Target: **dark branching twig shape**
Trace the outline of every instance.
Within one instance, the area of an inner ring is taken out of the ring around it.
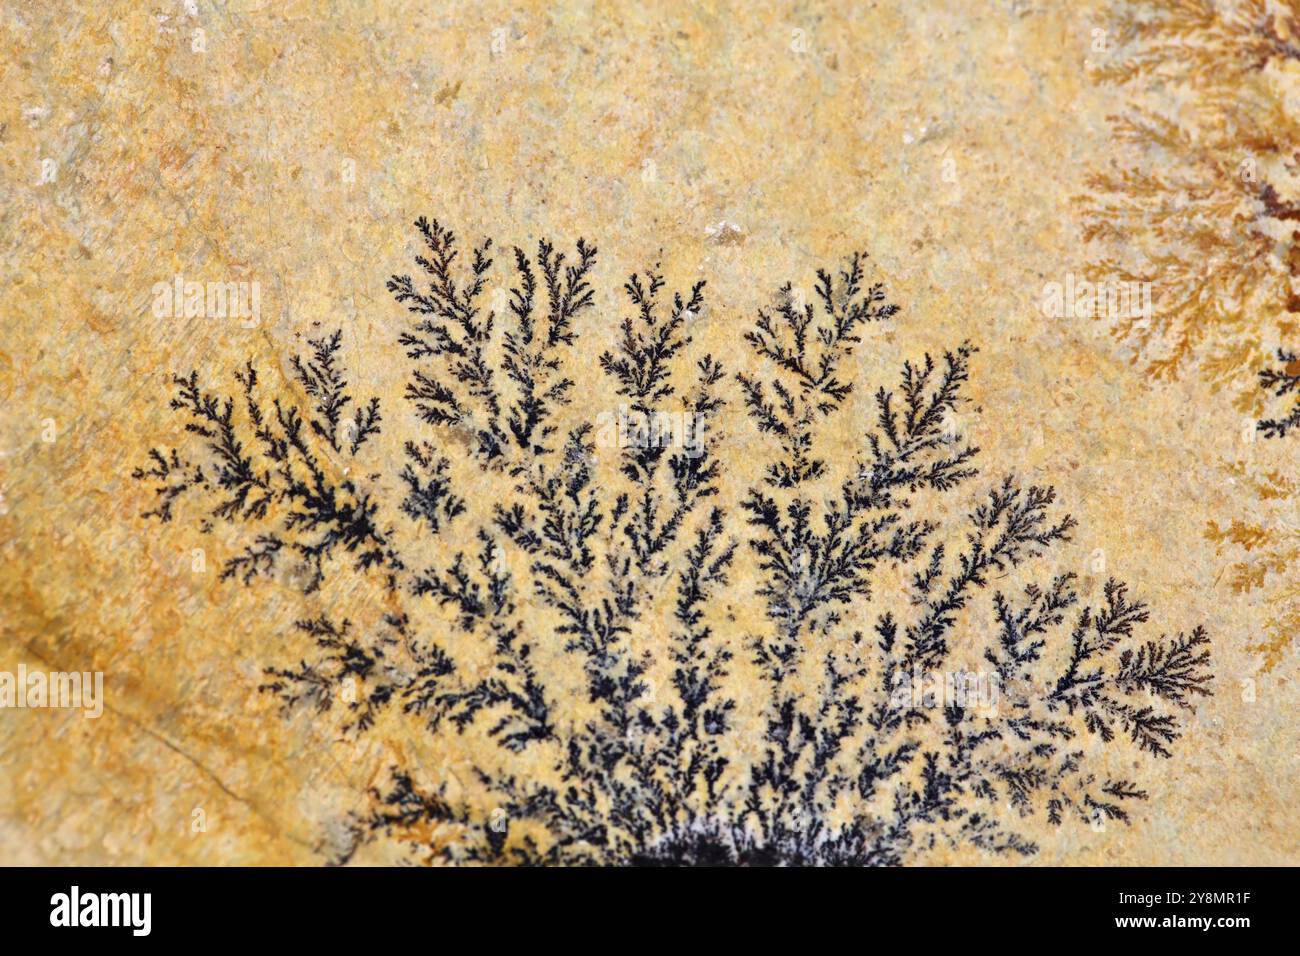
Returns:
[[[1277,353],[1277,367],[1263,369],[1259,375],[1261,387],[1270,392],[1276,398],[1286,398],[1294,394],[1295,398],[1289,411],[1281,417],[1261,419],[1258,423],[1258,430],[1268,437],[1283,438],[1300,424],[1300,359],[1300,355],[1285,349],[1279,349]]]

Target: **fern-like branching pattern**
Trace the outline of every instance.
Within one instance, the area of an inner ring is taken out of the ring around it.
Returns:
[[[421,280],[394,275],[388,288],[411,317],[398,342],[410,363],[403,415],[351,396],[335,332],[291,364],[300,398],[263,399],[252,364],[236,373],[232,398],[207,391],[196,372],[177,378],[173,406],[190,436],[181,449],[156,448],[135,475],[156,497],[147,515],[164,523],[193,506],[206,530],[222,522],[248,538],[222,572],[251,586],[289,562],[291,585],[316,593],[329,575],[369,575],[388,592],[382,619],[361,625],[340,612],[297,622],[288,661],[267,665],[264,688],[289,713],[305,710],[351,734],[373,733],[380,720],[395,720],[423,735],[478,733],[496,752],[479,763],[480,800],[422,780],[422,767],[399,762],[353,820],[354,845],[395,840],[419,860],[533,864],[902,864],[938,847],[974,846],[993,854],[1033,854],[1032,827],[1128,820],[1141,786],[1096,770],[1095,747],[1130,747],[1134,757],[1170,758],[1185,712],[1210,690],[1208,638],[1200,627],[1176,636],[1142,636],[1150,610],[1113,581],[1088,605],[1073,574],[1031,574],[1075,529],[1052,489],[980,474],[980,450],[952,428],[977,352],[970,344],[905,362],[896,377],[859,394],[866,331],[898,314],[861,253],[818,275],[809,303],[788,283],[755,315],[734,368],[692,349],[691,324],[707,305],[704,282],[674,293],[657,268],[629,276],[621,291],[622,315],[597,363],[611,404],[645,422],[690,420],[692,441],[674,442],[666,430],[619,442],[573,399],[586,311],[596,312],[595,247],[579,241],[571,254],[544,241],[508,256],[509,293],[501,316],[483,302],[496,268],[489,240],[461,260],[457,236],[436,221],[419,220]],[[931,675],[964,678],[978,671],[1001,692],[992,702],[917,692]],[[404,427],[399,462],[364,459],[382,425]],[[849,434],[854,454],[830,451]]]
[[[1300,194],[1297,190],[1296,116],[1290,100],[1288,72],[1300,58],[1300,4],[1290,0],[1119,0],[1093,36],[1094,78],[1111,87],[1123,103],[1110,118],[1116,159],[1090,176],[1081,203],[1084,238],[1095,252],[1093,265],[1111,279],[1151,284],[1158,296],[1154,314],[1122,317],[1111,326],[1115,335],[1136,346],[1134,356],[1154,378],[1172,378],[1191,368],[1215,387],[1236,391],[1238,409],[1252,414],[1260,405],[1251,384],[1275,342],[1291,340],[1300,308]]]

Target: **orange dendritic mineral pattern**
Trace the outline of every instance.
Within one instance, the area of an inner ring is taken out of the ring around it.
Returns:
[[[1130,347],[1132,360],[1154,379],[1172,379],[1191,372],[1243,415],[1248,439],[1287,440],[1300,421],[1300,199],[1300,122],[1295,99],[1300,89],[1300,4],[1293,0],[1166,0],[1116,3],[1094,35],[1094,79],[1114,90],[1117,105],[1110,118],[1114,156],[1096,167],[1078,201],[1095,268],[1122,282],[1145,284],[1153,293],[1153,309],[1111,318],[1111,332]],[[1300,544],[1292,525],[1276,514],[1292,496],[1295,483],[1276,474],[1254,475],[1239,461],[1229,464],[1230,478],[1254,489],[1265,515],[1209,523],[1207,535],[1231,556],[1231,586],[1240,593],[1271,586],[1274,611],[1268,635],[1255,646],[1268,670],[1277,664],[1300,625],[1300,585],[1287,576]]]

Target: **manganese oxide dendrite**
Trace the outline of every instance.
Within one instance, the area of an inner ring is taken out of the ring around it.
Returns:
[[[703,282],[673,294],[658,269],[634,274],[606,301],[593,288],[597,249],[580,240],[570,253],[544,241],[501,257],[487,240],[463,257],[455,235],[436,221],[418,220],[417,275],[393,275],[387,288],[410,315],[397,342],[409,366],[402,411],[354,396],[337,331],[312,340],[272,397],[251,362],[235,373],[233,395],[208,390],[195,371],[176,378],[172,405],[190,436],[180,448],[156,448],[135,475],[156,497],[147,514],[163,523],[192,507],[206,530],[223,522],[246,536],[221,571],[234,584],[295,587],[319,599],[335,575],[368,576],[387,596],[383,615],[362,622],[346,607],[298,622],[282,659],[268,664],[263,692],[348,734],[377,734],[392,721],[434,745],[443,734],[475,736],[479,794],[452,792],[415,762],[395,762],[386,784],[359,799],[343,861],[368,844],[393,840],[420,861],[538,864],[902,864],[940,847],[974,846],[990,854],[1033,854],[1028,828],[1127,820],[1142,787],[1097,769],[1099,751],[1126,747],[1137,758],[1167,758],[1197,697],[1208,694],[1209,641],[1201,627],[1176,636],[1139,637],[1150,613],[1119,581],[1089,583],[1066,571],[1056,556],[1076,522],[1057,511],[1054,490],[978,473],[979,450],[954,427],[976,351],[969,344],[904,362],[891,383],[861,394],[855,378],[872,363],[869,334],[898,313],[861,254],[818,274],[808,301],[788,282],[749,321],[737,369],[692,349],[692,328],[709,315]],[[574,401],[585,354],[597,353],[606,408],[625,407],[645,421],[687,412],[698,427],[690,453],[662,440],[609,443],[593,425],[599,404]],[[980,672],[1001,690],[994,704],[914,692],[918,676]],[[489,309],[495,284],[508,283],[508,297]]]
[[[1253,385],[1276,344],[1292,344],[1300,307],[1300,159],[1294,145],[1300,125],[1293,103],[1294,68],[1300,57],[1300,4],[1293,0],[1113,0],[1095,31],[1091,75],[1107,88],[1115,107],[1109,118],[1113,140],[1107,161],[1088,176],[1086,193],[1079,197],[1084,239],[1090,246],[1095,271],[1117,281],[1153,286],[1157,301],[1153,314],[1125,315],[1112,323],[1113,334],[1134,346],[1132,356],[1154,378],[1175,378],[1188,368],[1235,398],[1239,411],[1254,412],[1261,406]]]

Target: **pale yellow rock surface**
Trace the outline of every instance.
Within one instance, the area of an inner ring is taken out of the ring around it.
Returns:
[[[405,380],[391,343],[407,317],[383,287],[389,274],[408,271],[416,216],[436,216],[472,242],[489,233],[505,246],[586,237],[600,246],[596,305],[580,323],[601,349],[615,334],[622,276],[660,260],[674,289],[706,277],[713,310],[699,336],[722,357],[742,362],[738,330],[764,291],[865,248],[903,311],[867,366],[878,379],[906,357],[974,341],[971,431],[990,463],[1055,487],[1081,526],[1060,560],[1086,577],[1096,551],[1153,606],[1158,631],[1205,625],[1213,640],[1215,695],[1199,703],[1173,759],[1146,762],[1134,825],[1037,831],[1040,865],[1269,864],[1299,862],[1296,651],[1265,672],[1256,645],[1269,617],[1269,589],[1235,594],[1205,525],[1255,513],[1259,499],[1224,467],[1246,456],[1258,472],[1295,470],[1295,443],[1242,443],[1241,415],[1194,378],[1156,383],[1138,373],[1100,323],[1042,316],[1041,287],[1088,266],[1071,197],[1108,154],[1116,91],[1090,82],[1085,64],[1100,12],[1063,0],[771,4],[471,3],[6,3],[0,21],[3,336],[0,345],[0,666],[104,671],[107,707],[98,721],[70,711],[0,710],[0,862],[23,864],[312,864],[398,751],[414,758],[434,778],[470,782],[474,735],[412,741],[392,722],[361,742],[338,742],[331,726],[303,717],[285,721],[257,687],[290,622],[332,603],[383,608],[377,585],[316,595],[217,579],[234,539],[140,517],[153,501],[129,471],[180,431],[166,407],[172,374],[193,368],[221,383],[248,358],[275,377],[321,328],[343,327],[347,364],[396,417]],[[155,318],[153,287],[174,278],[260,282],[261,324],[250,330],[230,320]],[[1009,863],[970,849],[926,862]]]

